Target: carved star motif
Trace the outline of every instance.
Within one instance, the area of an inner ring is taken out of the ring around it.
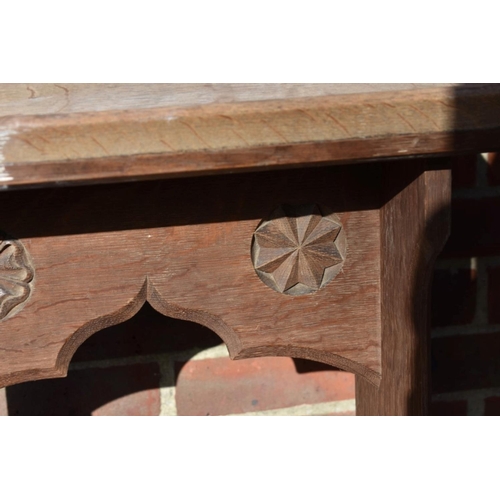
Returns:
[[[260,278],[269,286],[279,292],[291,295],[300,295],[317,291],[328,283],[341,269],[345,255],[345,239],[340,218],[326,209],[317,205],[283,205],[274,211],[268,220],[262,221],[254,233],[254,239],[252,249],[252,258],[255,269]]]
[[[29,262],[29,258],[26,250],[22,244],[16,240],[2,239],[0,236],[0,319],[4,318],[17,306],[27,300],[31,292],[31,285],[34,275],[34,270]]]

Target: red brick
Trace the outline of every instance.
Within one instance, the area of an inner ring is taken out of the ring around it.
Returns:
[[[500,267],[493,267],[488,269],[488,319],[490,323],[500,323]]]
[[[467,415],[467,401],[459,400],[461,401],[435,401],[431,403],[430,414],[433,416],[463,416]]]
[[[431,321],[433,326],[443,326],[465,324],[470,323],[473,319],[475,313],[476,301],[476,271],[471,269],[436,269],[434,272],[432,288]]]
[[[452,214],[451,233],[442,254],[443,257],[463,257],[496,255],[500,254],[500,197],[491,197],[480,199],[452,199]]]
[[[160,395],[159,390],[160,372],[157,363],[140,364],[114,367],[85,369],[70,371],[67,378],[30,382],[12,386],[6,389],[9,415],[158,415],[160,410]]]
[[[464,155],[453,157],[451,158],[452,178],[452,189],[473,187],[476,182],[476,178],[477,154],[471,154],[469,155]]]
[[[293,360],[289,358],[270,357],[235,361],[225,358],[192,361],[177,365],[176,403],[178,415],[219,415],[260,411],[294,406],[298,405],[350,399],[354,398],[354,375],[336,370],[314,372],[299,374],[296,370]]]
[[[500,397],[496,396],[492,397],[489,397],[484,399],[485,407],[485,413],[483,413],[487,416],[500,416]]]
[[[197,348],[203,349],[221,344],[221,339],[209,329],[195,323],[168,318],[155,311],[147,302],[140,311],[131,319],[118,325],[97,332],[79,347],[74,356],[73,361],[99,360],[168,352]]]
[[[500,185],[500,153],[498,152],[487,153],[488,171],[488,181],[490,185],[496,185],[494,186]]]
[[[433,392],[438,393],[496,387],[500,387],[500,332],[486,334],[458,335],[457,336],[432,339],[432,372]]]

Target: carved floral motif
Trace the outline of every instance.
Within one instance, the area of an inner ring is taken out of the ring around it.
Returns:
[[[30,263],[28,254],[22,243],[16,240],[0,238],[0,320],[6,317],[15,308],[27,300],[31,292],[31,286],[34,275],[34,270]]]
[[[310,205],[282,205],[273,212],[268,219],[261,222],[255,231],[252,246],[252,259],[256,272],[264,283],[278,292],[290,295],[301,295],[315,292],[322,288],[335,277],[342,268],[346,252],[346,237],[339,217],[325,207],[312,204]]]

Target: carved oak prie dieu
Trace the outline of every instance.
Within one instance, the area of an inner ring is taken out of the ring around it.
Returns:
[[[380,379],[379,224],[378,172],[362,165],[357,171],[368,181],[360,184],[351,167],[322,168],[193,178],[56,189],[3,192],[3,200],[17,216],[6,220],[3,229],[25,243],[36,266],[36,285],[21,312],[0,322],[0,385],[64,375],[75,351],[92,333],[132,317],[146,301],[162,314],[203,324],[221,336],[233,359],[277,355],[312,359],[355,372],[376,385]],[[256,229],[279,205],[300,206],[318,206],[322,216],[313,211],[298,220],[297,235],[303,246],[296,261],[314,269],[310,276],[303,265],[294,272],[314,293],[299,295],[281,294],[265,285],[257,274],[251,259],[251,242]],[[328,285],[324,270],[342,265],[342,270]],[[349,243],[347,257],[340,242],[344,230]],[[313,249],[320,253],[312,262]],[[315,244],[305,244],[311,236]],[[322,241],[323,229],[328,241]]]

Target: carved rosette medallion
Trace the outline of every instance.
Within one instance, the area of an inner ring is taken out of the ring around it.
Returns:
[[[346,236],[339,217],[326,207],[314,204],[305,205],[283,205],[274,210],[268,219],[262,221],[254,232],[252,247],[252,261],[257,274],[264,283],[276,291],[289,295],[301,295],[313,293],[324,287],[341,271],[346,255]]]
[[[1,320],[16,313],[13,310],[26,301],[30,296],[34,274],[34,271],[27,251],[22,243],[17,240],[3,238],[0,234],[0,320]]]

